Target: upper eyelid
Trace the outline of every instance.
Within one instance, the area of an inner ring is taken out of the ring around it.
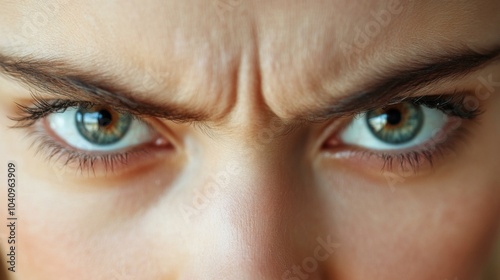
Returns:
[[[28,122],[23,125],[17,125],[16,127],[29,126],[33,122],[47,115],[47,114],[56,112],[59,110],[82,105],[89,106],[105,106],[122,113],[127,113],[138,119],[146,117],[152,117],[149,115],[137,114],[131,110],[120,108],[116,108],[115,106],[101,102],[93,102],[85,100],[57,99],[56,98],[46,99],[36,94],[32,94],[33,104],[32,106],[20,106],[22,111],[25,115],[22,117],[17,117],[11,118],[19,123]],[[452,106],[457,107],[464,103],[465,96],[467,96],[468,92],[458,92],[456,91],[450,94],[431,95],[410,97],[402,99],[395,99],[387,103],[387,105],[400,103],[403,102],[412,102],[418,104],[425,104],[425,102],[433,99],[445,104],[449,104]],[[465,112],[463,118],[472,118],[481,112],[475,111]],[[64,104],[66,105],[59,108],[55,108],[50,105],[58,102],[68,102]],[[359,111],[353,115],[357,115],[368,112],[366,111]],[[33,116],[32,112],[36,112],[37,116]]]
[[[17,123],[12,128],[19,128],[30,127],[39,120],[49,115],[49,114],[62,112],[66,109],[81,106],[104,106],[122,113],[130,114],[134,119],[141,120],[142,116],[134,114],[127,110],[119,109],[115,109],[114,106],[102,103],[98,103],[82,100],[58,99],[44,99],[36,95],[32,95],[33,103],[31,106],[17,104],[20,111],[20,115],[14,116],[10,116],[9,118]],[[57,106],[54,105],[58,102],[63,102]]]

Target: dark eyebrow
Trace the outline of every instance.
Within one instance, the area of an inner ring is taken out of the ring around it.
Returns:
[[[432,55],[419,57],[410,62],[405,65],[400,65],[387,70],[362,90],[329,101],[327,107],[308,114],[305,119],[312,120],[322,120],[360,113],[382,107],[392,103],[398,103],[409,97],[416,91],[421,90],[430,85],[435,84],[446,79],[456,80],[462,78],[499,58],[500,54],[500,47],[482,53],[468,49],[461,51],[450,52],[444,55]]]
[[[135,115],[156,117],[181,122],[197,122],[205,121],[213,117],[201,112],[190,111],[174,105],[161,104],[147,100],[140,99],[138,93],[130,90],[127,86],[120,84],[118,79],[102,73],[80,71],[75,69],[62,61],[54,59],[48,59],[42,60],[29,57],[15,58],[17,57],[8,57],[0,54],[0,74],[3,72],[8,76],[23,83],[29,87],[33,95],[38,95],[38,93],[54,95],[57,98],[63,98],[78,101],[86,101],[101,105],[109,105],[118,110],[122,110]]]
[[[35,90],[58,97],[74,100],[91,102],[104,105],[109,104],[116,109],[120,109],[136,115],[156,117],[181,122],[205,122],[215,117],[201,110],[196,111],[178,106],[159,103],[139,98],[138,94],[127,87],[118,83],[116,78],[101,73],[78,71],[63,61],[52,59],[41,60],[28,57],[16,58],[0,54],[0,71],[17,80],[21,81]],[[359,91],[348,94],[343,97],[335,97],[331,100],[318,103],[328,103],[324,108],[312,111],[299,118],[313,121],[322,120],[351,115],[381,107],[394,102],[407,98],[412,92],[448,78],[457,79],[467,75],[499,57],[500,47],[489,51],[479,52],[469,49],[449,52],[444,55],[436,55],[420,56],[405,64],[393,67],[378,75],[371,84]]]

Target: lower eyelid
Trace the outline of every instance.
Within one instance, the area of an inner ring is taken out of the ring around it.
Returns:
[[[421,107],[422,117],[421,127],[416,135],[412,139],[400,144],[386,142],[375,136],[374,132],[369,130],[366,118],[368,117],[364,114],[354,120],[343,130],[339,133],[340,137],[340,140],[349,145],[357,145],[364,148],[379,151],[403,150],[407,148],[418,146],[425,141],[432,137],[436,129],[441,129],[449,123],[451,117],[440,111],[435,109],[431,109],[426,107]]]
[[[37,132],[34,136],[34,144],[37,154],[41,154],[43,159],[50,165],[60,165],[65,173],[76,175],[99,177],[119,176],[139,167],[170,158],[175,155],[175,151],[167,145],[156,145],[153,143],[132,148],[126,151],[122,151],[113,153],[99,153],[84,151],[80,151],[68,146],[42,132]]]
[[[433,137],[424,143],[415,147],[402,150],[371,150],[360,147],[352,146],[343,144],[340,140],[334,139],[324,145],[322,150],[325,158],[328,160],[338,160],[352,164],[357,167],[367,170],[378,172],[406,171],[410,170],[414,172],[425,170],[431,167],[442,157],[447,155],[451,152],[455,151],[457,142],[465,141],[470,133],[467,127],[467,122],[457,117],[450,117],[449,121],[443,129]],[[327,144],[332,142],[332,145]]]
[[[158,133],[153,141],[136,146],[110,152],[80,150],[68,144],[49,128],[46,118],[40,120],[31,127],[28,132],[33,142],[32,146],[36,149],[35,153],[39,155],[49,164],[53,164],[60,165],[67,173],[77,175],[90,175],[94,177],[116,175],[123,174],[135,168],[147,165],[153,162],[170,158],[174,155],[175,150],[171,144]]]

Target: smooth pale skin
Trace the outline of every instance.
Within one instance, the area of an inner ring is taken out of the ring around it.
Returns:
[[[6,117],[15,114],[15,102],[30,102],[29,91],[10,79],[0,79],[0,159],[3,179],[7,161],[14,160],[18,167],[18,272],[8,274],[10,279],[281,279],[295,264],[302,272],[288,274],[289,279],[475,279],[490,258],[500,223],[500,120],[500,88],[480,104],[485,111],[477,125],[468,124],[469,135],[449,153],[438,159],[433,168],[423,166],[419,172],[397,175],[395,183],[381,173],[379,163],[334,157],[318,148],[330,123],[303,124],[290,131],[286,120],[317,105],[324,95],[310,90],[322,85],[330,95],[341,96],[353,92],[387,63],[408,61],[413,53],[443,51],[460,44],[479,49],[500,44],[500,1],[402,1],[391,5],[389,1],[310,0],[252,1],[94,1],[0,1],[0,49],[3,53],[67,59],[81,69],[106,71],[124,79],[142,97],[187,108],[205,110],[218,117],[205,127],[153,119],[154,126],[166,139],[176,143],[176,153],[159,152],[151,158],[133,163],[124,171],[106,174],[98,169],[95,176],[80,175],[70,166],[60,169],[61,163],[53,160],[48,164],[43,152],[36,155],[26,130],[7,128],[14,123]],[[355,57],[347,57],[340,47],[341,42],[354,43],[357,28],[363,29],[373,17],[370,13],[386,9],[394,4],[391,21]],[[434,88],[474,90],[480,76],[493,75],[493,81],[500,81],[500,67],[494,63],[460,80]],[[318,237],[336,243],[336,249],[307,274],[304,270],[320,245]],[[209,186],[218,175],[225,176],[215,193],[191,216],[183,212],[201,193],[210,193]],[[23,31],[23,26],[37,11],[45,14],[33,30]],[[0,248],[5,259],[7,229],[2,226]],[[1,204],[3,209],[7,191],[1,190]],[[271,130],[270,141],[258,136]],[[21,43],[12,38],[25,34]],[[6,220],[4,208],[0,218]]]

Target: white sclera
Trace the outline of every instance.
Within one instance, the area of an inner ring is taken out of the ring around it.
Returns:
[[[439,132],[441,131],[448,121],[448,116],[440,110],[422,106],[423,119],[423,124],[418,134],[410,142],[399,144],[391,144],[383,141],[376,137],[371,131],[366,121],[366,113],[358,114],[340,135],[341,139],[343,143],[373,150],[386,150],[384,151],[406,149],[424,144],[435,136]]]
[[[110,145],[98,145],[90,142],[83,137],[78,130],[76,124],[75,116],[77,112],[78,108],[68,108],[65,112],[59,113],[52,113],[47,118],[48,123],[52,131],[67,144],[77,149],[88,151],[93,151],[110,152],[123,150],[142,144],[153,141],[156,135],[148,125],[136,119],[133,119],[128,130],[122,139]]]

